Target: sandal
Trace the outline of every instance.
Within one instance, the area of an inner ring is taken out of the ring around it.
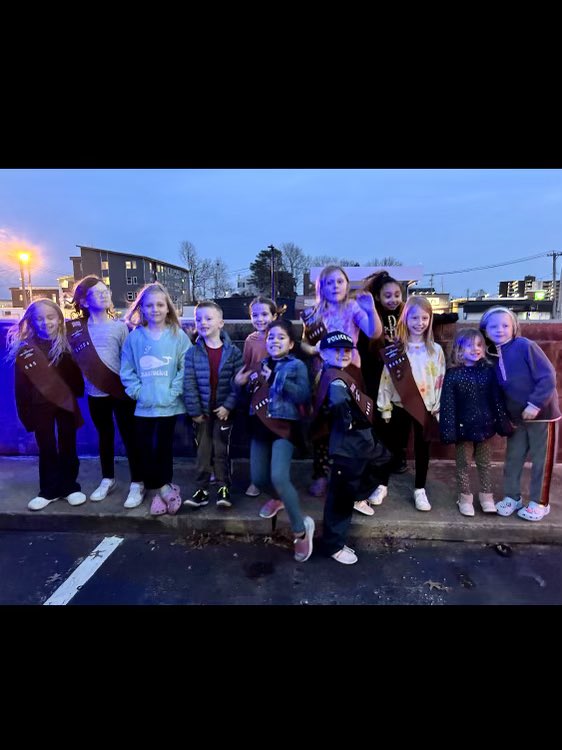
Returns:
[[[167,512],[167,508],[166,504],[160,495],[161,494],[156,494],[153,498],[150,509],[150,514],[154,516],[162,515]]]
[[[502,516],[508,516],[512,515],[515,511],[520,509],[524,506],[521,500],[516,500],[506,495],[503,500],[499,501],[495,506],[498,514]]]
[[[534,521],[542,520],[550,511],[550,505],[542,505],[534,501],[530,501],[527,507],[524,507],[519,510],[517,515],[525,520]]]
[[[171,484],[171,490],[164,496],[163,494],[162,499],[167,507],[167,512],[171,515],[175,515],[180,508],[182,504],[182,500],[180,494],[180,490],[179,485]]]

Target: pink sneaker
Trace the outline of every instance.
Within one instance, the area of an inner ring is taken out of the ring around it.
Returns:
[[[266,519],[272,518],[277,515],[277,513],[285,508],[284,504],[282,501],[275,499],[270,499],[263,505],[259,512],[259,517]]]
[[[314,520],[309,516],[304,517],[305,533],[305,538],[296,538],[294,541],[294,551],[295,549],[294,559],[299,562],[303,562],[309,559],[312,553],[313,547],[313,538],[315,527]]]

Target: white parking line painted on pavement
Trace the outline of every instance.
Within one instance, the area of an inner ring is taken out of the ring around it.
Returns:
[[[114,536],[105,538],[76,569],[69,577],[44,603],[44,605],[66,605],[92,576],[97,570],[124,540],[120,537]]]

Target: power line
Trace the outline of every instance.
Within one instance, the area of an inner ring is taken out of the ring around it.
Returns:
[[[484,270],[531,260],[542,257],[546,257],[548,253],[541,253],[532,256],[500,263],[487,265],[479,267],[476,267],[459,270],[442,272],[429,272],[424,274],[424,276],[438,276],[463,273],[475,271]]]

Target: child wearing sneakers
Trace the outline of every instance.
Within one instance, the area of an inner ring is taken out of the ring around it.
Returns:
[[[77,506],[87,501],[78,481],[79,463],[76,447],[76,429],[84,423],[77,401],[84,391],[84,383],[81,371],[72,359],[65,333],[65,324],[62,310],[48,298],[35,301],[28,307],[20,321],[10,328],[7,335],[8,361],[15,361],[15,398],[19,418],[28,432],[34,432],[39,451],[39,494],[28,503],[28,509],[35,511],[42,509],[60,498],[66,499],[70,505]]]
[[[250,410],[253,422],[250,461],[252,482],[262,488],[271,482],[280,499],[271,499],[260,510],[261,518],[273,518],[282,508],[287,510],[294,535],[294,557],[299,563],[308,560],[313,549],[314,522],[311,517],[302,515],[298,494],[290,478],[291,461],[295,445],[299,438],[300,406],[310,401],[310,386],[306,365],[291,354],[295,342],[292,324],[285,320],[275,320],[268,324],[266,342],[268,357],[262,362],[259,371],[244,367],[236,374],[235,383],[238,388],[249,384],[252,396]]]
[[[499,515],[508,516],[517,510],[519,517],[531,521],[540,521],[550,512],[549,497],[553,466],[556,459],[558,423],[561,418],[556,383],[556,371],[538,344],[520,335],[519,321],[512,311],[502,306],[495,306],[486,311],[480,320],[480,329],[491,343],[488,353],[495,358],[496,376],[505,395],[508,414],[515,427],[514,433],[508,438],[504,468],[504,499],[495,505]],[[527,506],[523,505],[520,489],[521,475],[528,452],[532,462],[530,493],[531,499]]]
[[[115,317],[110,290],[100,278],[89,274],[75,285],[73,302],[77,318],[66,323],[69,344],[75,360],[83,373],[90,414],[98,435],[102,480],[89,497],[95,503],[103,500],[116,488],[114,460],[115,419],[127,453],[131,482],[129,492],[124,504],[124,508],[134,508],[142,503],[145,492],[142,476],[142,464],[136,443],[134,414],[136,403],[126,394],[119,375],[122,348],[129,332],[127,325]]]
[[[249,334],[244,343],[243,356],[244,368],[250,371],[259,370],[262,362],[268,355],[266,344],[267,326],[278,317],[279,311],[274,301],[259,295],[250,302],[249,307],[251,322],[255,329],[253,333]],[[261,492],[260,488],[251,483],[244,494],[251,497],[257,497]]]
[[[173,440],[177,416],[186,412],[182,397],[185,353],[192,344],[182,329],[173,303],[165,288],[157,282],[144,286],[124,319],[134,328],[123,344],[120,375],[127,394],[136,402],[135,417],[138,446],[142,463],[144,485],[147,490],[154,490],[150,511],[151,515],[176,514],[181,506],[179,487],[172,483],[173,473]]]
[[[424,296],[410,296],[405,304],[397,325],[396,333],[398,344],[394,347],[386,347],[383,353],[385,363],[379,387],[377,405],[384,420],[392,423],[397,445],[405,450],[412,427],[414,434],[415,471],[414,502],[418,511],[430,511],[431,507],[425,491],[425,485],[429,463],[430,443],[439,413],[440,398],[445,371],[445,358],[442,348],[433,340],[432,325],[433,312],[429,301]],[[374,505],[381,504],[388,491],[388,484],[392,463],[380,468],[378,486],[367,501]]]
[[[373,401],[360,390],[352,372],[348,371],[355,345],[352,338],[342,331],[334,331],[324,336],[320,343],[320,351],[324,364],[316,395],[314,411],[314,429],[321,429],[324,422],[329,428],[329,454],[331,465],[330,478],[323,519],[323,544],[326,554],[342,564],[354,564],[358,559],[353,549],[344,544],[354,508],[368,515],[372,515],[373,511],[365,501],[360,499],[361,485],[367,483],[374,464],[385,462],[391,457],[379,442],[377,451],[371,429],[374,410]]]
[[[491,476],[491,439],[496,434],[507,436],[513,434],[513,428],[507,414],[504,399],[492,367],[485,357],[486,344],[481,333],[475,329],[465,329],[458,332],[453,345],[451,356],[451,368],[447,370],[442,390],[439,420],[441,439],[444,444],[456,444],[456,474],[458,497],[457,502],[461,515],[474,516],[473,495],[470,488],[469,473],[473,452],[477,468],[480,485],[479,500],[483,513],[497,513],[493,498]]]
[[[231,507],[230,492],[230,439],[233,423],[232,413],[237,401],[237,393],[233,378],[242,365],[242,355],[224,330],[223,310],[213,301],[202,301],[195,307],[195,323],[198,336],[194,346],[187,352],[185,362],[184,391],[183,395],[187,412],[191,417],[195,426],[197,450],[197,461],[196,490],[192,497],[185,500],[184,504],[193,507],[200,507],[208,504],[210,479],[213,471],[220,486],[218,490],[216,504],[220,507]]]

